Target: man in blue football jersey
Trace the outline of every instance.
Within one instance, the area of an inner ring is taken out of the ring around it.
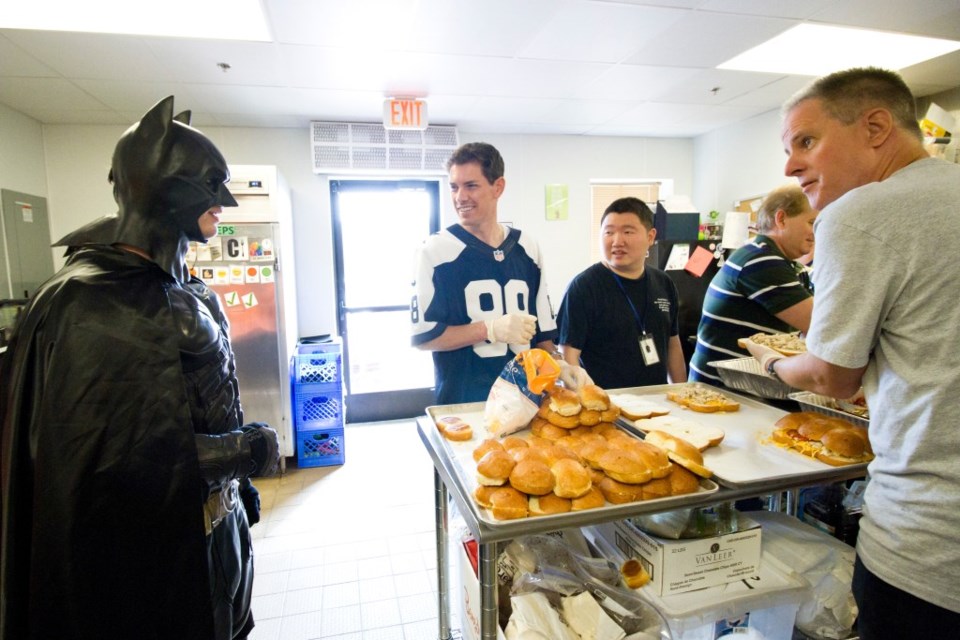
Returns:
[[[527,233],[497,223],[497,203],[505,188],[503,159],[497,149],[487,143],[466,143],[456,150],[447,162],[451,195],[460,222],[430,236],[419,251],[411,306],[413,347],[433,352],[436,384],[435,392],[438,404],[484,401],[505,364],[533,343],[551,353],[555,352],[556,324],[542,271],[543,261],[538,245]]]

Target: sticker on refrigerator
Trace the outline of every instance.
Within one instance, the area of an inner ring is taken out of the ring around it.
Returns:
[[[197,258],[197,242],[190,242],[187,251],[185,255],[185,262],[188,264],[192,264],[196,262]]]
[[[229,267],[230,277],[230,284],[244,284],[245,280],[244,274],[245,270],[244,265],[232,265]]]
[[[238,306],[242,303],[240,295],[236,291],[232,291],[224,294],[224,303],[226,307],[230,308]]]
[[[223,255],[225,260],[238,261],[243,261],[247,260],[248,252],[248,245],[246,237],[234,236],[223,238]]]
[[[275,281],[275,271],[273,266],[260,266],[260,281],[263,283],[271,283]]]
[[[249,309],[258,305],[258,300],[253,292],[242,295],[241,298],[245,309]]]
[[[273,238],[250,239],[249,246],[249,259],[253,261],[272,260],[274,257]]]
[[[211,267],[201,267],[199,273],[199,277],[205,284],[209,285],[214,284],[214,269]]]
[[[230,284],[229,273],[229,268],[225,266],[214,267],[214,284],[220,285],[223,284]]]
[[[222,252],[221,239],[218,237],[213,237],[205,244],[197,244],[197,260],[201,262],[219,261],[222,260]]]
[[[245,268],[246,283],[251,284],[260,283],[260,277],[259,268],[255,266],[251,265],[247,265]]]

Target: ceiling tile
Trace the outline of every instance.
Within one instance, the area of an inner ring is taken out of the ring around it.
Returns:
[[[135,79],[126,81],[108,80],[77,80],[74,84],[110,108],[122,112],[145,113],[148,109],[162,99],[171,95],[175,96],[175,108],[180,109],[191,109],[191,105],[194,101],[189,89],[182,84],[173,82],[160,82],[140,81]]]
[[[181,82],[195,82],[217,84],[237,84],[271,86],[286,85],[288,80],[279,50],[273,43],[255,42],[239,42],[220,40],[203,41],[191,39],[165,38],[154,38],[149,43],[149,47],[158,60]],[[230,64],[230,68],[226,72],[220,67],[220,63]]]
[[[701,71],[693,68],[661,67],[621,64],[607,70],[594,80],[575,91],[572,97],[585,99],[589,98],[617,100],[648,100],[655,99],[664,93],[684,83]]]
[[[619,62],[637,50],[641,43],[655,36],[683,17],[684,12],[677,10],[598,2],[577,2],[567,4],[548,21],[527,46],[518,53],[518,57],[579,61],[608,62]]]
[[[783,19],[704,12],[691,12],[658,36],[646,42],[643,47],[626,61],[631,64],[713,68],[737,54],[771,38],[798,22]]]
[[[842,2],[832,2],[813,16],[816,21],[883,30],[907,32],[955,40],[960,39],[960,3],[956,0],[925,0],[921,3],[907,2],[900,0],[846,0]]]
[[[67,80],[58,78],[25,78],[13,77],[4,79],[0,84],[0,101],[28,115],[34,110],[51,109],[75,109],[79,111],[95,111],[107,109],[106,106]]]
[[[45,124],[90,125],[121,125],[126,126],[138,120],[142,114],[128,120],[124,115],[112,110],[83,110],[66,107],[67,108],[41,108],[31,109],[30,116]]]
[[[658,92],[654,100],[661,102],[718,105],[725,104],[730,100],[761,88],[782,77],[774,74],[713,69],[699,71],[691,76],[682,83],[676,84],[670,89]]]
[[[0,77],[12,76],[27,77],[57,77],[57,72],[50,67],[28,53],[3,35],[10,30],[0,30]]]
[[[5,35],[29,54],[41,60],[63,76],[73,78],[91,78],[124,79],[131,77],[149,77],[153,79],[172,80],[176,78],[176,69],[171,69],[155,56],[148,45],[149,41],[159,39],[139,36],[22,30],[5,30]]]

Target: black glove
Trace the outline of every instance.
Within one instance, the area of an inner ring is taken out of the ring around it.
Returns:
[[[240,495],[247,517],[249,525],[252,526],[260,521],[260,493],[248,479],[240,482]]]
[[[261,477],[271,476],[276,472],[279,466],[279,443],[276,431],[264,423],[251,423],[241,427],[242,436],[250,449],[252,463],[253,467],[248,476]]]

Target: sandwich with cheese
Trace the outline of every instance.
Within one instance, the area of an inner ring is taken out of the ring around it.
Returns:
[[[869,441],[867,430],[841,419],[812,412],[797,412],[786,415],[776,422],[771,438],[772,442],[782,447],[794,450],[833,466],[841,466],[870,462],[874,457]]]

